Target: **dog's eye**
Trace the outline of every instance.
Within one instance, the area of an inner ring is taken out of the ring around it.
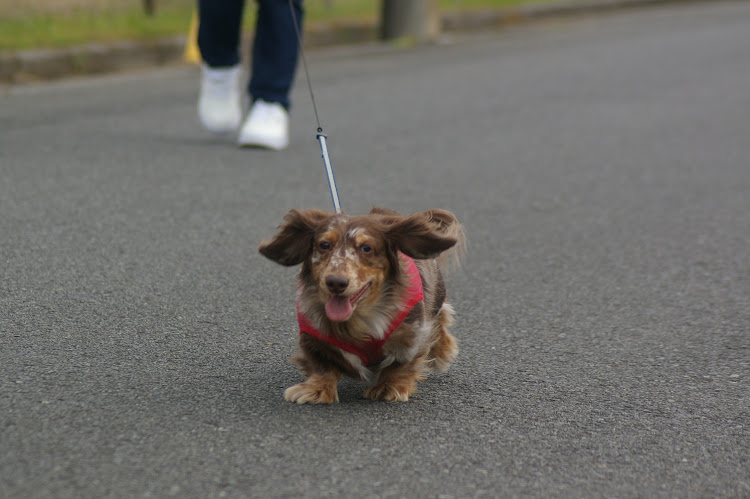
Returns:
[[[372,250],[371,246],[365,244],[360,247],[360,251],[361,251],[364,253],[368,253],[372,251]]]
[[[323,241],[319,243],[318,247],[322,250],[329,250],[331,247],[330,243],[327,241]]]

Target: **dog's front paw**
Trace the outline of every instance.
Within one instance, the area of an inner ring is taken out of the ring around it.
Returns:
[[[405,402],[409,400],[409,396],[416,390],[413,386],[403,386],[388,384],[379,384],[370,388],[365,391],[365,397],[366,397],[372,400],[383,400],[389,402]]]
[[[307,403],[316,404],[329,404],[340,401],[339,400],[336,386],[331,387],[309,380],[286,389],[284,393],[285,400],[289,402],[295,402],[301,404]]]

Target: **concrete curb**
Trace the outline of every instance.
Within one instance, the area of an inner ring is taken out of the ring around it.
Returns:
[[[128,41],[121,41],[109,44],[89,44],[63,49],[40,49],[0,55],[0,83],[23,83],[33,81],[57,79],[69,76],[101,74],[140,68],[159,66],[180,61],[184,50],[185,36],[146,42]]]
[[[499,27],[551,18],[559,18],[571,16],[599,14],[611,11],[660,6],[676,4],[704,3],[712,0],[571,0],[563,2],[548,4],[527,5],[509,9],[483,10],[451,13],[443,17],[443,31],[458,31]],[[731,1],[745,1],[743,0],[727,0]]]
[[[33,81],[57,79],[65,77],[100,74],[181,63],[187,36],[181,36],[150,41],[124,41],[108,44],[90,44],[63,49],[45,49],[0,53],[0,84],[18,84]],[[573,0],[549,5],[534,5],[515,8],[447,13],[441,19],[443,32],[460,31],[494,28],[549,18],[601,13],[618,9],[704,2],[712,0]],[[333,23],[326,25],[310,26],[305,33],[305,46],[309,48],[373,42],[378,40],[378,27],[372,24]]]

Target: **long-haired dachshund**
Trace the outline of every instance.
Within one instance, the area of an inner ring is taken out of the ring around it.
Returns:
[[[301,265],[297,303],[300,353],[292,359],[308,379],[285,390],[286,401],[301,403],[332,403],[338,401],[337,383],[344,374],[370,382],[364,396],[374,400],[407,401],[428,372],[445,370],[458,354],[457,340],[446,329],[452,323],[453,309],[446,300],[445,285],[437,259],[439,255],[459,257],[465,241],[461,225],[451,212],[436,209],[405,216],[390,210],[375,208],[366,216],[350,216],[314,210],[290,210],[273,239],[260,245],[259,250],[266,257],[284,266]]]

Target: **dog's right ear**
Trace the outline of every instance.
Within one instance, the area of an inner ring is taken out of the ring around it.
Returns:
[[[316,229],[333,215],[319,210],[301,210],[291,209],[284,218],[284,222],[279,227],[278,233],[269,241],[263,241],[259,247],[259,252],[268,258],[282,265],[291,266],[302,263],[312,249],[313,239]]]

